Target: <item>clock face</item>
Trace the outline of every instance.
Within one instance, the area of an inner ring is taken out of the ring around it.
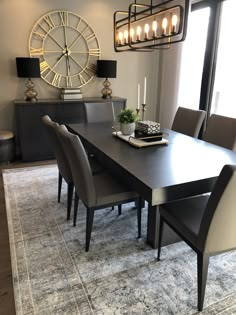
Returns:
[[[59,88],[66,87],[70,88],[77,87],[81,87],[91,81],[95,74],[97,59],[100,59],[101,52],[97,38],[93,30],[81,17],[74,13],[66,11],[52,11],[41,17],[32,28],[29,40],[29,51],[31,57],[38,57],[40,60],[40,66],[41,76],[45,81],[51,85]]]

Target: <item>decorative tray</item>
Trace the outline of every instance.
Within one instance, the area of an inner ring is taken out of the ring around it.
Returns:
[[[142,147],[157,145],[164,144],[168,144],[168,140],[163,137],[169,135],[165,133],[160,133],[153,135],[146,136],[142,135],[137,135],[137,132],[136,132],[132,135],[128,136],[124,135],[119,131],[114,131],[116,132],[111,133],[115,136],[129,143],[130,145],[141,148]]]
[[[135,130],[134,137],[141,140],[148,142],[159,141],[161,141],[164,135],[163,132],[159,132],[151,134],[148,134],[144,132],[137,130]],[[165,135],[167,135],[166,133]]]

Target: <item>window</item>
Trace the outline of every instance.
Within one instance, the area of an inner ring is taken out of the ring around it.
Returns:
[[[196,11],[192,11],[189,17],[189,20],[187,36],[182,48],[181,64],[179,81],[178,102],[178,106],[185,107],[193,109],[199,109],[200,94],[203,68],[206,45],[207,32],[209,21],[210,9],[211,8],[207,7]]]
[[[236,54],[236,45],[233,43],[234,39],[234,23],[236,8],[236,0],[228,0],[224,2],[223,1],[222,10],[219,43],[218,44],[217,60],[216,65],[215,78],[211,106],[211,113],[215,113],[221,115],[232,117],[236,118],[236,99],[235,86],[236,66],[236,62],[235,58]]]

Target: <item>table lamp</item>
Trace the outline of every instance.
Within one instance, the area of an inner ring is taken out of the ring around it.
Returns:
[[[37,101],[37,93],[34,89],[34,85],[32,81],[31,82],[31,78],[39,78],[40,76],[40,71],[39,58],[21,57],[16,57],[17,75],[18,77],[27,78],[28,78],[28,80],[26,84],[27,89],[25,92],[25,100],[28,101]]]
[[[106,99],[108,98],[112,98],[111,93],[112,95],[112,91],[110,87],[111,83],[108,80],[108,78],[116,78],[116,74],[117,62],[113,60],[97,60],[97,77],[106,78],[104,82],[103,83],[103,89],[101,90],[102,96],[102,98]]]

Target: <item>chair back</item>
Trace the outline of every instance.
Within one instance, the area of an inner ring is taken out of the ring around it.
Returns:
[[[68,159],[60,142],[58,139],[55,129],[58,125],[58,123],[52,121],[48,115],[46,115],[42,117],[42,121],[45,126],[47,130],[48,135],[57,161],[59,172],[64,179],[68,183],[72,182],[72,175]]]
[[[85,109],[86,121],[89,123],[95,123],[108,122],[112,122],[112,124],[115,120],[115,118],[113,104],[112,102],[105,102],[103,103],[84,103]]]
[[[207,124],[206,130],[203,136],[203,140],[235,151],[236,149],[236,119],[234,118],[219,115],[213,114],[209,117]]]
[[[218,178],[208,201],[202,220],[199,233],[199,239],[201,248],[207,253],[214,253],[221,252],[236,248],[236,195],[235,191],[236,183],[236,165],[225,165],[222,170]]]
[[[206,116],[206,112],[202,110],[195,110],[187,108],[179,107],[177,110],[171,129],[178,132],[197,138],[199,134],[202,125],[205,117]]]
[[[72,173],[74,185],[77,193],[80,199],[84,202],[86,206],[92,206],[96,204],[96,195],[93,177],[91,169],[86,152],[82,143],[78,136],[69,132],[64,125],[55,127],[59,138],[66,150],[67,157],[69,161]]]

